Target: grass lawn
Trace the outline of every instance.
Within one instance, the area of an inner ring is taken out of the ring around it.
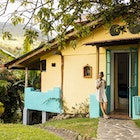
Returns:
[[[134,121],[139,128],[140,128],[140,119],[136,120],[134,120]]]
[[[61,120],[53,121],[49,121],[42,125],[45,127],[46,126],[52,126],[58,128],[64,128],[70,130],[74,131],[72,132],[76,132],[78,133],[82,136],[87,135],[85,136],[90,136],[96,138],[97,136],[96,137],[98,125],[98,119],[82,118],[70,118],[72,119]]]
[[[50,133],[46,130],[38,128],[34,126],[25,126],[21,124],[0,124],[0,140],[63,140],[63,139],[59,137],[54,135],[55,134]]]
[[[48,131],[44,129],[40,129],[39,127],[33,126],[27,126],[20,124],[0,124],[0,140],[63,140],[63,139],[53,134],[48,132]],[[98,123],[98,119],[82,118],[74,118],[70,119],[54,121],[49,121],[44,124],[43,123],[43,127],[48,126],[52,126],[58,128],[64,128],[70,130],[71,130],[78,133],[82,136],[87,135],[85,136],[90,136],[94,138],[98,137],[97,136],[96,134],[97,134]],[[136,120],[133,120],[140,129],[140,119]]]

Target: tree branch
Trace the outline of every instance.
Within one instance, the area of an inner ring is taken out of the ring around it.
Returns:
[[[9,0],[6,1],[6,4],[3,10],[1,10],[0,12],[3,11],[3,13],[2,14],[0,14],[0,16],[4,15],[7,9],[7,6],[8,6]],[[3,11],[4,10],[4,11]]]

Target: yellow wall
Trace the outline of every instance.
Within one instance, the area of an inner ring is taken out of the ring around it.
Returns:
[[[130,38],[134,38],[139,37],[139,34],[131,34],[129,31],[121,33],[117,36],[111,36],[109,32],[109,28],[105,27],[107,26],[103,26],[99,28],[93,31],[93,32],[89,38],[89,40],[88,38],[89,42],[103,41],[110,40],[110,39],[113,40],[123,39]],[[119,24],[117,25],[121,25],[123,24]]]
[[[54,86],[56,87],[60,87],[61,89],[61,55],[54,55],[47,57],[46,60],[46,71],[41,72],[41,91],[46,91],[50,90],[54,88]],[[52,63],[54,63],[57,65],[54,67],[52,67]],[[43,59],[41,60],[45,59],[45,57],[44,55],[41,59]]]
[[[87,55],[81,54],[79,55],[68,55],[64,56],[65,61],[64,62],[64,91],[63,89],[64,96],[63,94],[64,99],[69,107],[75,106],[76,103],[80,103],[86,100],[86,98],[89,98],[89,94],[92,93],[94,93],[95,83],[94,85],[94,80],[96,76],[95,73],[96,75],[95,67],[96,69],[95,58],[96,58],[94,54],[89,54]],[[87,64],[91,66],[92,66],[92,78],[84,78],[83,75],[83,67]]]

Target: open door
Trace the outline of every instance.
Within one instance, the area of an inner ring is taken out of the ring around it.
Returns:
[[[129,117],[132,117],[132,97],[138,95],[138,56],[137,49],[131,49],[129,55]]]

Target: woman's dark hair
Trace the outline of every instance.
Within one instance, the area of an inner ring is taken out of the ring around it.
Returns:
[[[104,75],[104,73],[102,72],[98,73],[101,74],[103,77]]]

